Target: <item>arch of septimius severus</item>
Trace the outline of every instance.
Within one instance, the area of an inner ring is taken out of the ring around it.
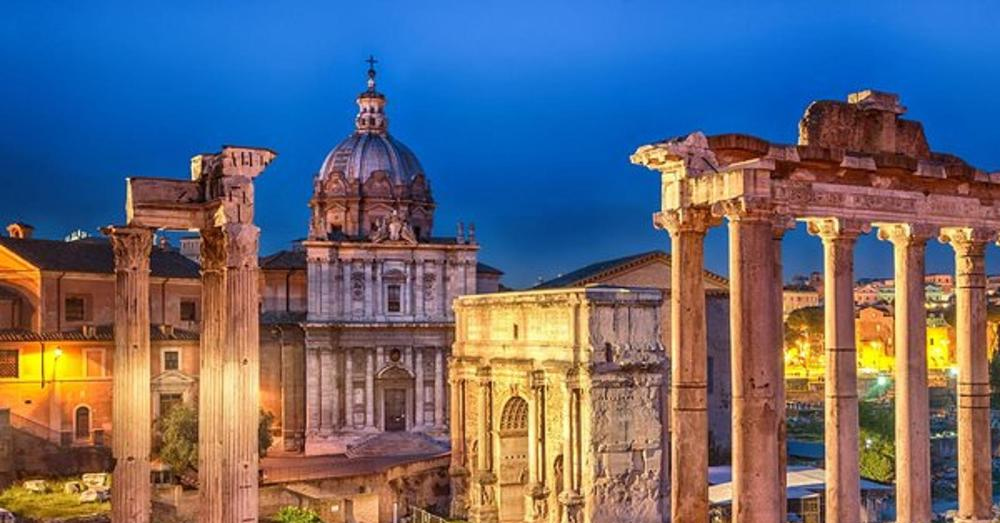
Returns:
[[[219,153],[194,156],[190,181],[142,178],[128,179],[125,226],[105,229],[113,246],[116,277],[115,343],[112,426],[128,428],[116,431],[113,441],[112,521],[148,523],[151,509],[150,461],[151,429],[150,386],[149,277],[153,230],[196,230],[201,233],[202,321],[200,340],[199,419],[199,522],[234,523],[258,521],[259,344],[258,333],[258,229],[253,222],[253,180],[277,155],[268,149],[226,146]]]
[[[955,255],[957,304],[959,505],[957,522],[992,522],[992,497],[989,393],[986,344],[984,251],[1000,229],[1000,173],[988,174],[952,155],[930,151],[921,123],[900,118],[905,110],[895,95],[873,91],[850,94],[847,102],[819,101],[810,105],[800,123],[798,145],[780,145],[740,133],[706,137],[700,133],[639,147],[631,161],[662,173],[662,208],[654,220],[670,234],[674,264],[672,295],[672,522],[704,522],[708,513],[705,319],[703,303],[703,238],[722,217],[728,219],[731,289],[733,452],[733,520],[740,523],[784,522],[784,399],[781,328],[781,238],[796,220],[806,221],[809,232],[822,239],[825,269],[826,376],[825,380],[826,522],[859,522],[858,409],[853,299],[853,247],[858,236],[875,227],[879,238],[893,244],[895,279],[895,406],[897,523],[927,523],[932,519],[924,292],[925,244],[934,237],[952,246]]]

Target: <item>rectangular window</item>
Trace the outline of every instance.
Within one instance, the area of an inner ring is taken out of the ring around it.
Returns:
[[[195,322],[198,320],[197,315],[197,303],[193,300],[182,300],[180,303],[180,321]]]
[[[85,373],[87,377],[101,377],[105,376],[105,366],[104,357],[105,353],[103,349],[90,349],[84,351],[85,361]]]
[[[400,285],[388,285],[387,290],[387,311],[391,313],[394,312],[401,312],[401,289]]]
[[[173,350],[166,350],[163,354],[163,371],[175,371],[179,370],[179,351]]]
[[[172,408],[182,403],[183,403],[182,394],[167,394],[161,393],[159,396],[159,413],[160,417],[167,415]]]
[[[0,350],[0,378],[19,378],[19,351],[15,349],[16,350]]]
[[[71,322],[74,321],[86,321],[86,300],[80,296],[70,296],[65,299],[64,304],[64,315],[65,321]]]

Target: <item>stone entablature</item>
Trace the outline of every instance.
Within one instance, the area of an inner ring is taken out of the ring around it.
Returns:
[[[580,288],[467,296],[456,300],[456,339],[450,360],[453,516],[476,521],[596,522],[605,521],[662,522],[666,485],[666,412],[662,405],[666,380],[666,357],[659,335],[660,290],[651,289],[601,287]]]
[[[704,234],[713,225],[706,217],[727,217],[730,240],[733,412],[733,513],[738,523],[771,523],[785,520],[784,385],[781,367],[781,237],[796,220],[807,221],[809,232],[821,238],[824,252],[825,363],[825,521],[859,522],[857,361],[854,330],[853,251],[857,237],[877,226],[879,239],[892,243],[894,254],[894,315],[896,455],[896,517],[899,522],[924,522],[932,519],[930,473],[924,257],[926,242],[934,237],[953,246],[956,264],[956,313],[960,392],[958,404],[959,500],[956,522],[980,522],[992,517],[991,496],[989,400],[986,352],[986,279],[982,265],[985,245],[996,240],[1000,224],[1000,173],[986,173],[949,154],[930,151],[920,123],[900,118],[904,110],[896,95],[869,90],[849,95],[847,102],[822,101],[811,104],[800,122],[798,145],[782,145],[739,133],[706,137],[701,132],[640,147],[630,159],[661,173],[661,208],[653,223],[688,223],[688,228],[670,229],[673,257],[689,257],[700,271]],[[672,521],[703,521],[708,513],[703,458],[707,453],[698,417],[675,403],[672,411],[674,455],[685,459],[674,461],[673,478],[688,477],[684,491],[674,490]],[[694,366],[704,364],[703,320],[698,317],[700,289],[686,297],[672,294],[674,350],[681,346]],[[693,375],[688,386],[692,397],[704,395],[704,384]],[[688,336],[677,336],[677,326],[698,325]]]

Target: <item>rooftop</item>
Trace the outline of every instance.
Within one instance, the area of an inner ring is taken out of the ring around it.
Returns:
[[[32,265],[43,271],[59,271],[104,274],[114,274],[114,256],[109,240],[102,238],[91,238],[70,242],[55,240],[0,237],[0,247],[5,248]],[[200,277],[199,265],[177,252],[153,247],[151,255],[151,275],[155,277],[185,278],[196,279]]]

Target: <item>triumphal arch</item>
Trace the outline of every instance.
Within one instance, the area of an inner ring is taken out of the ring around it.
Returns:
[[[197,231],[201,232],[202,306],[200,337],[199,424],[199,521],[213,523],[257,522],[258,509],[259,340],[258,333],[258,251],[259,229],[253,224],[253,181],[277,155],[272,150],[225,145],[220,153],[196,155],[191,161],[191,180],[128,178],[125,225],[105,228],[113,246],[116,277],[115,332],[112,423],[116,429],[112,444],[115,461],[112,488],[112,519],[116,522],[149,522],[151,504],[150,467],[151,424],[150,387],[149,276],[153,231],[157,229]]]
[[[708,511],[707,475],[706,354],[702,267],[704,235],[724,217],[728,221],[731,304],[733,447],[733,522],[770,523],[784,520],[784,391],[782,371],[781,238],[797,219],[822,240],[825,259],[825,376],[826,522],[859,522],[858,407],[853,297],[853,248],[857,237],[875,227],[879,238],[893,244],[895,280],[895,404],[897,522],[926,523],[932,519],[931,505],[924,265],[926,241],[936,238],[951,245],[955,254],[957,312],[959,497],[958,522],[992,521],[989,388],[987,367],[984,250],[1000,228],[1000,173],[982,172],[954,155],[931,151],[920,123],[902,118],[905,110],[896,95],[868,90],[848,95],[847,101],[818,101],[810,104],[800,122],[798,144],[786,146],[743,134],[704,135],[699,133],[639,147],[631,161],[662,173],[662,210],[653,217],[656,225],[669,231],[674,259],[672,304],[672,522],[705,522]]]
[[[662,297],[658,289],[591,287],[464,296],[455,300],[456,338],[449,364],[451,392],[451,456],[452,516],[478,523],[516,522],[557,523],[613,522],[658,523],[664,520],[666,481],[666,412],[663,408],[666,356],[660,340],[659,309]]]

